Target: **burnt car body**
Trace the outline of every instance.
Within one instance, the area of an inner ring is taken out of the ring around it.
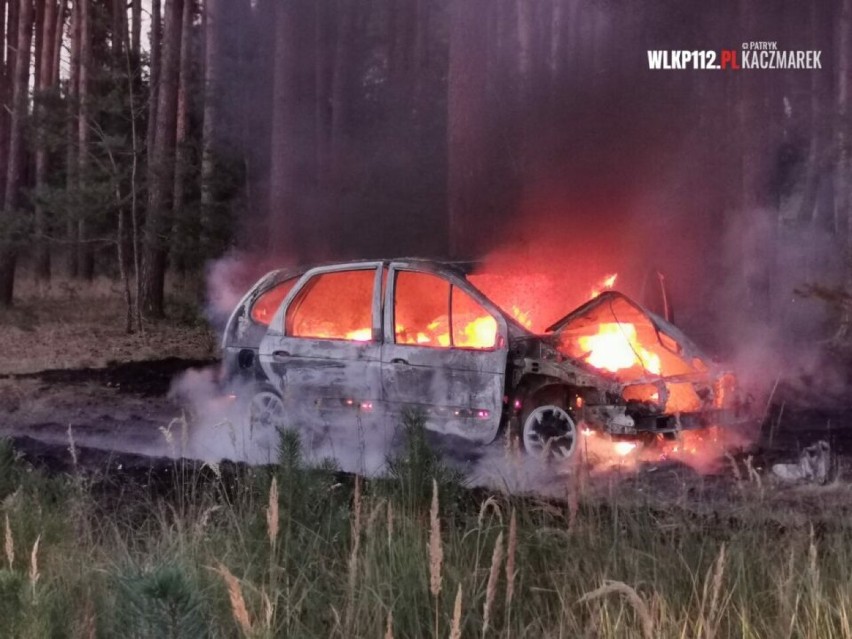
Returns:
[[[227,379],[241,381],[251,424],[296,426],[315,419],[325,423],[351,420],[353,415],[398,415],[411,408],[423,415],[429,431],[478,444],[489,444],[508,428],[531,454],[572,455],[580,428],[597,430],[616,437],[670,436],[683,430],[734,423],[748,417],[733,374],[713,363],[676,327],[616,291],[606,291],[551,325],[544,334],[532,333],[468,281],[465,269],[455,264],[415,259],[353,262],[272,272],[261,279],[246,295],[230,316],[223,338],[223,364]]]

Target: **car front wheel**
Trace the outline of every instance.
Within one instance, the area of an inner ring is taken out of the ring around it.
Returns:
[[[576,425],[570,414],[562,407],[556,404],[544,404],[535,407],[525,413],[521,421],[521,440],[524,450],[530,455],[541,458],[568,459],[572,457],[576,449],[578,433]]]

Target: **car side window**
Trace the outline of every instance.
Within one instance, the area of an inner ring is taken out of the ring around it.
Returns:
[[[494,317],[467,293],[457,287],[453,287],[452,296],[452,311],[453,343],[455,347],[478,349],[489,349],[494,348],[497,342],[497,323]]]
[[[396,275],[394,294],[394,329],[395,343],[441,348],[491,349],[497,344],[497,323],[494,317],[468,294],[441,277],[426,273],[399,271]]]
[[[251,307],[250,316],[253,321],[264,326],[268,326],[279,307],[298,280],[298,276],[284,281],[276,285],[259,296]]]
[[[400,271],[396,275],[394,290],[394,334],[396,344],[416,345],[446,348],[450,347],[449,320],[450,282],[427,273]]]
[[[285,317],[285,330],[287,335],[296,337],[361,341],[370,341],[372,337],[372,308],[376,269],[362,269],[318,274],[309,280],[290,304]]]

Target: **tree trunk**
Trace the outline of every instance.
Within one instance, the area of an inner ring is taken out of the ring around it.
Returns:
[[[73,1],[71,5],[70,42],[70,62],[67,103],[68,107],[67,124],[66,197],[70,203],[66,216],[67,268],[69,277],[76,278],[79,274],[77,223],[77,207],[79,180],[79,159],[77,143],[78,135],[80,60],[80,4]]]
[[[820,74],[814,72],[811,76],[810,99],[810,138],[802,200],[797,213],[797,221],[801,224],[810,224],[815,217],[815,209],[817,201],[817,194],[822,166],[822,120],[820,96],[821,92]],[[810,8],[811,28],[811,40],[814,49],[818,49],[819,38],[818,33],[818,6],[815,2]]]
[[[348,133],[350,118],[352,78],[354,74],[352,68],[354,54],[355,24],[355,8],[352,0],[338,0],[338,17],[337,40],[332,87],[331,159],[333,180],[338,189],[345,189],[345,170],[349,154]]]
[[[20,11],[17,23],[16,53],[13,82],[13,95],[9,142],[8,166],[4,197],[4,208],[3,215],[11,227],[16,226],[15,220],[20,213],[25,154],[24,143],[24,128],[28,110],[28,94],[33,11],[32,0],[19,0]],[[11,306],[13,297],[16,256],[14,231],[6,231],[5,235],[0,237],[0,306]]]
[[[563,75],[563,67],[565,59],[564,51],[565,43],[564,35],[566,18],[566,11],[565,0],[553,0],[552,9],[552,27],[549,57],[549,61],[551,84],[551,95],[560,89],[560,81]]]
[[[454,0],[451,5],[449,75],[448,80],[448,167],[449,247],[453,257],[469,257],[475,252],[477,239],[481,237],[482,222],[489,211],[482,210],[483,192],[486,188],[488,171],[485,150],[487,142],[486,116],[487,22],[482,17],[486,15],[487,5],[484,0]]]
[[[316,4],[316,12],[315,47],[316,51],[315,84],[316,161],[316,181],[321,193],[328,187],[330,180],[331,108],[334,62],[333,13],[330,0],[318,0]]]
[[[46,0],[43,16],[41,57],[36,64],[40,67],[37,103],[35,167],[35,185],[37,191],[45,189],[48,166],[48,151],[43,129],[44,123],[45,109],[43,104],[39,105],[39,101],[43,101],[52,86],[54,53],[53,48],[55,37],[57,6],[55,0]],[[34,238],[34,268],[36,279],[47,281],[50,277],[50,254],[46,239],[46,215],[40,196],[35,201]]]
[[[142,4],[141,0],[131,0],[131,41],[130,43],[134,64],[138,62],[141,50],[141,31],[142,9]]]
[[[189,170],[189,143],[188,139],[189,119],[188,99],[191,68],[193,8],[193,0],[184,0],[182,20],[182,31],[180,53],[176,122],[176,152],[174,177],[173,236],[171,245],[174,269],[183,274],[187,268],[187,255],[192,252],[187,248],[190,242],[190,226],[187,222],[188,211],[184,210],[186,202],[186,182]]]
[[[8,167],[8,114],[10,110],[11,90],[12,83],[10,70],[5,62],[5,57],[8,41],[13,37],[11,33],[7,33],[7,18],[6,20],[8,0],[0,0],[0,194],[5,194],[5,186]]]
[[[518,57],[518,66],[521,85],[521,92],[524,99],[528,97],[531,84],[531,79],[533,67],[533,40],[535,16],[535,5],[534,0],[517,0],[518,20],[518,40],[519,44]]]
[[[216,144],[219,133],[219,68],[222,31],[220,22],[224,0],[205,0],[205,35],[204,100],[202,138],[201,183],[200,203],[201,209],[201,244],[200,248],[202,256],[209,256],[212,251],[214,228],[216,218],[217,188]]]
[[[0,149],[0,189],[0,197],[5,196],[8,165],[9,140],[11,121],[15,67],[15,53],[17,46],[18,15],[20,6],[19,0],[6,0],[7,7],[6,26],[4,49],[6,62],[3,72],[5,80],[5,90],[2,96],[2,109],[0,109]]]
[[[55,18],[56,22],[54,28],[54,39],[52,43],[52,55],[53,55],[51,84],[55,86],[59,84],[60,79],[61,57],[64,27],[66,19],[68,0],[59,0],[59,4],[56,13]]]
[[[295,131],[297,112],[295,89],[297,54],[295,47],[297,36],[296,12],[292,3],[277,4],[275,13],[275,34],[272,139],[270,169],[270,201],[268,225],[271,248],[276,251],[290,252],[296,248],[294,235],[296,231],[296,202],[293,196]]]
[[[147,152],[150,157],[154,150],[157,125],[158,94],[160,85],[162,33],[161,0],[151,0],[151,27],[150,50],[149,92],[147,138]]]
[[[32,68],[33,76],[33,88],[38,89],[41,85],[41,68],[40,63],[43,47],[43,30],[45,6],[46,0],[34,0],[34,10],[33,25],[34,33],[31,37],[33,41],[33,45],[32,60],[35,62]]]
[[[848,145],[849,109],[848,105],[849,93],[849,74],[852,69],[850,47],[852,43],[852,0],[843,0],[840,12],[837,63],[838,68],[836,113],[837,117],[835,133],[837,154],[835,172],[836,213],[838,228],[845,231],[846,268],[845,279],[846,294],[852,294],[852,210],[849,185],[850,171],[850,161]],[[852,310],[847,305],[837,335],[838,339],[848,340],[852,330]]]
[[[145,229],[142,275],[142,312],[151,317],[164,317],[164,284],[167,253],[166,235],[170,227],[168,215],[173,203],[174,163],[176,132],[178,78],[182,28],[183,0],[165,0],[165,25],[163,41],[162,64],[160,71],[156,125],[153,152],[149,153],[148,182],[148,205]]]
[[[128,36],[126,31],[127,25],[126,12],[127,8],[127,4],[126,0],[113,0],[111,9],[112,25],[112,42],[111,51],[113,55],[115,67],[117,71],[123,68],[124,54],[124,48],[127,43]]]
[[[78,174],[80,192],[83,192],[89,178],[91,125],[90,88],[89,83],[92,61],[91,47],[92,43],[91,32],[91,20],[92,0],[77,0],[80,6],[80,64],[79,87],[78,144]],[[89,221],[85,211],[81,211],[78,220],[79,264],[80,276],[87,281],[91,281],[94,273],[94,251],[89,236]]]

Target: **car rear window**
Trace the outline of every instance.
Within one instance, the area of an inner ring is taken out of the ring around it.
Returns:
[[[252,306],[250,316],[253,321],[264,326],[268,326],[279,307],[283,301],[292,289],[299,278],[295,277],[284,281],[274,286],[259,296]]]

